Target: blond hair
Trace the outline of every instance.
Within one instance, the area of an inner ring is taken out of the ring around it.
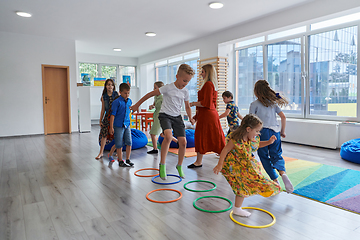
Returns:
[[[247,134],[247,127],[249,127],[252,129],[256,128],[259,124],[263,124],[260,118],[258,117],[254,114],[247,114],[242,120],[240,125],[234,132],[233,131],[229,137],[231,139],[237,141],[244,138],[243,137]]]
[[[185,73],[191,76],[194,76],[195,74],[194,70],[187,64],[181,64],[178,69],[177,74],[179,74],[181,72]]]
[[[274,90],[270,88],[269,83],[265,80],[258,80],[255,84],[254,89],[254,93],[255,95],[262,104],[267,107],[271,106],[275,104],[276,104],[281,107],[286,106],[288,103],[287,99],[286,99],[278,93],[274,93],[276,92]]]
[[[160,88],[165,85],[164,84],[162,81],[158,81],[154,83],[158,88]]]
[[[217,75],[215,67],[211,64],[207,64],[203,66],[202,67],[202,68],[205,72],[205,76],[203,80],[202,86],[200,88],[201,90],[203,86],[204,86],[207,81],[211,81],[213,84],[216,91],[218,87]]]

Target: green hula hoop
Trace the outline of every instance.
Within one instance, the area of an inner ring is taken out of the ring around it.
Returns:
[[[216,189],[217,188],[216,184],[210,181],[202,180],[192,180],[194,181],[190,181],[184,184],[184,188],[189,191],[198,192],[208,192]],[[204,182],[212,184],[214,187],[212,189],[204,190],[197,190],[191,189],[185,186],[188,184],[189,184],[194,182]]]
[[[194,200],[193,205],[195,208],[201,211],[212,213],[216,213],[225,212],[231,209],[233,205],[231,201],[229,199],[219,196],[204,196],[200,197]],[[201,199],[203,199],[204,198],[219,198],[227,201],[231,204],[230,205],[227,209],[214,211],[210,210],[203,209],[198,207],[196,204],[197,201]]]

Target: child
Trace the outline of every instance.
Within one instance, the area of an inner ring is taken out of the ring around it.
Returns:
[[[276,136],[276,141],[272,144],[263,148],[259,148],[258,153],[260,159],[264,168],[271,179],[278,183],[278,175],[275,170],[276,169],[280,174],[284,183],[287,192],[292,193],[294,189],[292,184],[285,172],[285,162],[282,156],[281,140],[280,137],[286,138],[285,132],[286,118],[279,106],[284,106],[288,104],[288,101],[270,88],[269,83],[265,80],[260,80],[255,83],[254,93],[257,98],[257,100],[251,103],[249,113],[256,114],[263,122],[263,128],[261,131],[260,140],[263,141],[267,140],[272,136]],[[277,113],[281,120],[281,129],[279,133],[279,126],[276,115]]]
[[[119,88],[120,92],[120,96],[112,103],[111,111],[110,124],[110,133],[114,134],[115,142],[115,147],[116,145],[119,167],[130,167],[134,165],[130,160],[130,157],[132,142],[130,124],[130,107],[133,103],[129,97],[130,93],[130,86],[126,83],[121,83]],[[122,159],[122,149],[125,142],[126,148],[126,163]],[[109,167],[112,167],[114,160],[110,158]]]
[[[186,143],[185,126],[181,114],[182,103],[184,102],[187,115],[188,115],[191,122],[193,123],[191,116],[191,109],[189,103],[189,91],[185,88],[195,73],[193,69],[188,64],[180,64],[176,77],[176,81],[174,83],[168,84],[158,89],[151,91],[144,96],[133,106],[130,109],[134,111],[138,111],[139,106],[145,101],[151,97],[163,94],[163,101],[159,115],[160,124],[163,131],[164,137],[161,147],[161,159],[159,168],[160,172],[160,178],[164,180],[166,179],[166,156],[168,152],[170,142],[172,141],[172,130],[173,128],[174,135],[178,140],[179,149],[178,154],[178,160],[177,169],[180,177],[185,178],[182,168],[182,163],[185,155]]]
[[[105,82],[103,91],[101,99],[102,105],[100,116],[100,126],[101,128],[99,136],[100,142],[100,151],[98,155],[95,159],[98,160],[103,157],[103,153],[107,140],[111,140],[108,138],[109,132],[109,124],[110,112],[109,110],[112,103],[115,98],[119,95],[117,91],[115,91],[115,85],[112,79],[107,79]]]
[[[222,94],[223,102],[227,104],[226,107],[226,111],[218,117],[220,118],[220,119],[226,116],[227,118],[229,128],[228,135],[231,131],[232,132],[239,126],[239,122],[238,118],[243,119],[243,116],[239,113],[239,109],[238,108],[235,104],[233,100],[233,95],[230,91],[226,91]]]
[[[155,111],[153,115],[153,124],[151,127],[150,134],[152,141],[153,146],[153,150],[146,152],[149,154],[156,154],[158,153],[157,144],[157,140],[156,136],[160,133],[161,129],[159,118],[158,118],[161,107],[163,100],[163,95],[161,94],[154,97],[154,104],[149,106],[149,110],[155,108]],[[154,83],[154,90],[161,88],[164,84],[163,82],[159,81],[158,81]],[[172,141],[177,142],[177,139],[173,137]],[[163,137],[164,137],[163,133],[159,134]]]
[[[252,152],[256,151],[258,147],[263,147],[273,143],[277,139],[273,135],[268,141],[260,141],[259,135],[262,127],[262,121],[256,116],[252,114],[248,114],[243,119],[239,127],[227,137],[228,141],[221,153],[217,166],[215,166],[213,170],[216,175],[221,171],[223,175],[229,183],[235,195],[236,195],[233,213],[234,214],[244,217],[249,217],[251,213],[240,208],[241,207],[245,197],[258,194],[264,197],[269,197],[278,194],[281,190],[280,186],[276,183],[264,177],[261,173],[260,165],[257,160],[253,157]]]

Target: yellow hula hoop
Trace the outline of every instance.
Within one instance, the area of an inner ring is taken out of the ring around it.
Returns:
[[[271,213],[263,209],[252,207],[242,207],[242,209],[253,209],[257,210],[262,211],[270,215],[273,219],[273,220],[270,224],[259,226],[253,226],[249,225],[236,221],[233,217],[233,211],[230,212],[230,216],[231,220],[240,225],[243,226],[251,228],[264,228],[269,227],[275,224],[276,223],[276,219],[274,215]]]

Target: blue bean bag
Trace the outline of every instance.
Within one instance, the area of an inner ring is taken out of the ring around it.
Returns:
[[[189,148],[195,147],[195,143],[194,136],[195,130],[191,129],[187,129],[185,130],[187,143],[186,147]],[[178,144],[172,141],[171,140],[170,147],[171,148],[178,148]],[[159,135],[158,142],[161,144],[162,143],[164,138],[160,136]]]
[[[132,150],[141,148],[147,145],[148,141],[147,137],[142,131],[135,129],[131,129],[132,143]],[[115,142],[114,140],[110,141],[107,141],[107,142],[104,149],[110,151]],[[123,151],[127,150],[126,149],[126,146],[124,144]],[[99,141],[99,146],[100,144],[100,139]]]
[[[349,161],[360,164],[360,138],[356,139],[353,139],[342,144],[340,154],[341,157],[346,160]]]

